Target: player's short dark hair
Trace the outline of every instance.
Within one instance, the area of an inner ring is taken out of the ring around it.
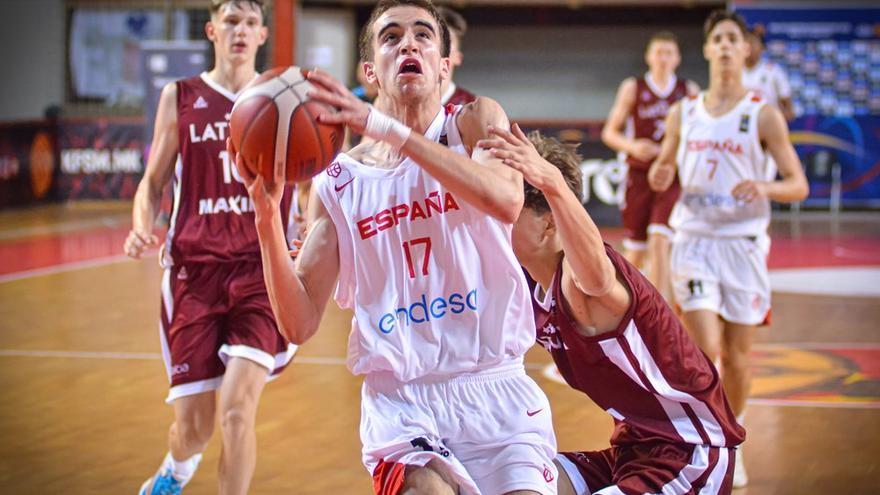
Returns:
[[[670,31],[666,30],[662,30],[654,33],[649,40],[646,46],[649,47],[655,42],[672,42],[678,46],[679,44],[678,39],[676,35]]]
[[[442,5],[437,7],[441,16],[446,23],[449,30],[457,36],[459,40],[466,34],[468,26],[466,21],[460,13],[448,7]]]
[[[748,30],[748,35],[752,36],[758,40],[762,46],[766,46],[765,36],[765,32],[762,25],[756,25]]]
[[[724,21],[732,21],[738,26],[743,36],[745,36],[748,31],[745,21],[742,16],[734,12],[722,9],[718,9],[711,12],[704,24],[704,40],[708,41],[710,34],[716,25]]]
[[[441,56],[448,57],[450,50],[450,42],[449,29],[445,21],[434,4],[431,0],[380,0],[372,12],[361,32],[361,37],[359,41],[359,49],[360,59],[364,61],[373,61],[372,41],[373,31],[373,25],[380,16],[392,8],[403,6],[411,6],[423,9],[429,13],[435,20],[440,31],[441,43]]]
[[[528,138],[535,147],[540,156],[560,170],[566,183],[575,196],[581,199],[582,177],[580,166],[583,158],[576,151],[577,146],[563,143],[552,137],[546,137],[536,130],[528,134]],[[539,213],[544,213],[550,210],[549,204],[541,191],[524,180],[524,207],[532,209]]]
[[[248,4],[260,11],[261,15],[265,16],[265,10],[267,1],[261,0],[210,0],[210,6],[209,10],[212,15],[217,13],[224,5],[229,4],[239,7],[243,4]]]

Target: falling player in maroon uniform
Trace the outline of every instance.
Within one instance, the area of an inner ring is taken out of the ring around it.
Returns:
[[[247,492],[256,461],[255,415],[264,383],[287,365],[296,348],[285,341],[277,330],[263,280],[260,253],[251,201],[225,148],[229,116],[236,96],[255,76],[255,55],[268,36],[263,23],[262,2],[250,0],[213,0],[206,33],[215,50],[215,66],[210,72],[168,84],[163,90],[158,107],[153,142],[147,168],[134,200],[133,226],[123,248],[129,256],[139,258],[146,248],[159,242],[152,229],[164,186],[173,178],[174,206],[161,260],[163,267],[160,339],[171,388],[166,401],[173,404],[175,418],[168,435],[169,451],[156,474],[145,482],[139,494],[177,494],[191,478],[213,431],[218,407],[223,441],[218,476],[220,494]],[[283,220],[287,215],[291,196],[288,190],[281,205]]]
[[[511,132],[493,129],[494,137],[479,143],[525,176],[525,204],[511,236],[516,255],[536,283],[533,294],[538,342],[548,349],[567,384],[585,393],[614,418],[615,426],[610,449],[593,452],[572,452],[559,454],[559,494],[730,493],[735,449],[743,440],[745,433],[727,404],[716,369],[688,335],[660,294],[632,265],[605,243],[577,196],[580,186],[579,157],[568,147],[537,134],[528,139],[516,125]]]
[[[628,170],[621,212],[625,230],[624,256],[638,268],[645,268],[649,279],[658,289],[667,301],[671,300],[671,287],[669,279],[669,261],[672,232],[668,225],[668,219],[680,192],[678,183],[663,193],[654,193],[647,184],[647,171],[659,152],[664,132],[664,121],[670,107],[684,96],[697,93],[699,89],[694,82],[676,78],[675,71],[681,61],[676,36],[669,31],[662,31],[651,36],[644,57],[650,71],[640,78],[629,77],[620,84],[616,99],[602,132],[602,141],[617,152],[625,153]],[[624,132],[625,126],[630,132]]]

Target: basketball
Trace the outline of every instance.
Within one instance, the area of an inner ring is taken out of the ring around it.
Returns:
[[[268,182],[274,181],[275,170],[283,171],[284,182],[293,183],[308,180],[327,167],[339,151],[343,138],[343,128],[339,125],[326,125],[318,122],[318,115],[335,111],[331,106],[315,101],[310,101],[307,95],[312,86],[298,66],[274,68],[262,74],[247,86],[234,104],[230,118],[230,134],[234,147],[243,159],[246,167],[254,174],[259,173]]]

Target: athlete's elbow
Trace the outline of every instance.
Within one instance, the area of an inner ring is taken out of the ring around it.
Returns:
[[[310,337],[315,333],[315,329],[308,329],[305,325],[299,324],[284,324],[279,322],[278,327],[279,331],[284,338],[291,343],[298,346],[302,345],[309,340]]]
[[[806,179],[801,180],[797,189],[796,197],[795,201],[803,201],[808,197],[809,193],[809,185]]]

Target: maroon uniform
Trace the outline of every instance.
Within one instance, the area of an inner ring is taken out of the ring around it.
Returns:
[[[236,96],[203,75],[176,82],[179,153],[173,176],[174,205],[164,248],[163,261],[166,270],[162,283],[162,312],[161,316],[163,353],[171,385],[168,400],[218,388],[228,357],[245,357],[276,373],[288,363],[296,348],[285,341],[277,330],[263,280],[260,252],[252,208],[247,192],[227,154],[228,119]],[[292,195],[286,190],[282,202],[282,217],[286,223]]]
[[[457,86],[453,83],[451,83],[453,91],[443,96],[441,103],[445,106],[450,104],[455,105],[464,105],[472,102],[476,99],[476,95],[462,88]]]
[[[668,218],[680,193],[680,186],[677,179],[668,190],[658,193],[651,190],[647,181],[647,173],[651,163],[642,161],[632,156],[627,156],[628,172],[624,198],[621,209],[627,247],[635,249],[644,247],[649,230],[672,235],[668,225]],[[630,111],[633,138],[642,138],[651,140],[659,144],[663,139],[665,132],[665,120],[669,110],[675,102],[687,95],[687,81],[674,79],[671,90],[664,94],[646,77],[636,78],[636,97]]]
[[[652,285],[619,254],[606,245],[606,252],[631,294],[632,301],[616,331],[588,337],[578,332],[577,325],[564,309],[561,287],[561,262],[551,285],[542,302],[536,289],[534,304],[538,342],[549,350],[560,372],[570,386],[583,392],[614,418],[615,426],[610,442],[612,448],[598,452],[567,453],[559,458],[576,486],[591,493],[612,485],[620,490],[606,493],[725,493],[729,491],[734,462],[733,449],[744,440],[745,431],[737,422],[727,402],[715,367],[690,338],[672,311]]]

